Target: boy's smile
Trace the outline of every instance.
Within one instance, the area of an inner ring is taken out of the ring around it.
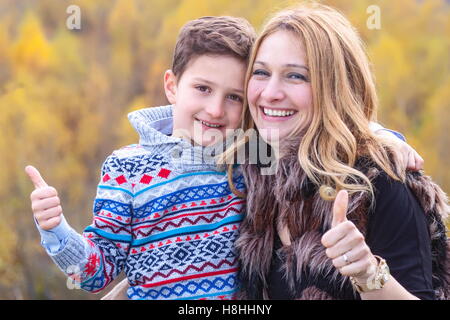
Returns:
[[[176,77],[170,70],[166,72],[165,79],[166,94],[169,100],[174,106],[173,112],[174,124],[174,135],[182,137],[204,146],[213,144],[224,138],[227,130],[239,128],[244,95],[244,85],[246,66],[244,62],[232,56],[218,55],[201,55],[191,60],[181,77]]]

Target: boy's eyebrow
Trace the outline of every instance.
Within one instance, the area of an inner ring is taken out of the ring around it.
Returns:
[[[283,66],[289,67],[302,68],[308,71],[309,71],[309,68],[303,65],[295,64],[289,63],[291,64],[286,64]],[[255,61],[254,64],[260,64],[264,66],[268,66],[267,65],[265,62],[259,61]]]
[[[213,85],[217,85],[216,83],[201,77],[197,77],[193,78],[194,81],[198,81],[203,82],[207,84]],[[229,90],[243,94],[244,94],[244,90],[242,89],[233,88],[229,88]]]

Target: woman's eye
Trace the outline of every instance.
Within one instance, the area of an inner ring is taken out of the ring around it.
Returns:
[[[234,101],[242,103],[243,102],[243,98],[241,96],[233,94],[231,94],[227,96],[229,99]]]
[[[209,87],[205,86],[197,86],[196,89],[202,92],[206,93],[210,93],[211,91],[211,89]]]
[[[297,73],[289,73],[287,76],[289,79],[296,80],[308,81],[308,80],[304,75]]]
[[[258,70],[254,70],[252,74],[258,76],[269,76],[269,73],[267,71],[260,69],[256,69]]]

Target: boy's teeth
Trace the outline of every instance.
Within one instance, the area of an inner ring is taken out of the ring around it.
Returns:
[[[221,127],[221,125],[216,125],[212,124],[202,121],[201,122],[201,123],[209,127],[216,128]]]
[[[296,112],[292,111],[278,110],[273,109],[263,108],[264,112],[264,114],[270,116],[281,117],[290,116],[294,114]]]

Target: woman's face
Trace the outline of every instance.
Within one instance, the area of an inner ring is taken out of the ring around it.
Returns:
[[[277,31],[263,40],[257,53],[248,85],[248,91],[247,95],[251,114],[263,139],[270,143],[277,134],[280,142],[297,128],[304,129],[310,122],[309,117],[312,106],[311,90],[309,72],[306,62],[306,54],[299,37],[288,31]]]

